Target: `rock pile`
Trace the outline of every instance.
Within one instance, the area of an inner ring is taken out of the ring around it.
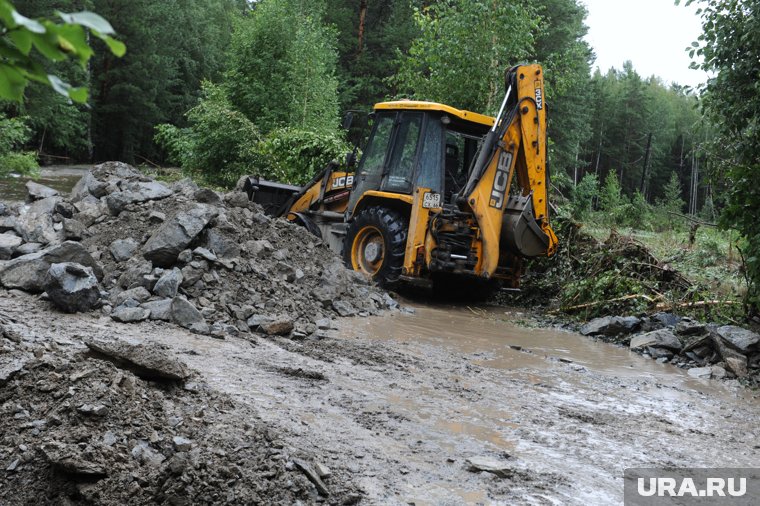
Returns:
[[[329,493],[330,504],[349,504],[361,497],[345,475],[332,477],[316,487],[309,476],[295,467],[294,462],[318,463],[305,451],[290,447],[247,406],[210,389],[167,350],[157,345],[95,338],[81,342],[74,337],[43,335],[0,315],[0,481],[0,504],[164,504],[181,505],[204,504],[286,504],[311,503]]]
[[[389,295],[370,285],[365,278],[349,269],[315,237],[287,221],[270,219],[240,191],[222,195],[185,180],[169,185],[155,181],[125,164],[111,161],[95,167],[79,181],[68,199],[36,183],[29,183],[28,203],[0,209],[0,287],[38,293],[45,291],[53,303],[63,311],[84,311],[99,305],[118,322],[134,322],[148,319],[174,322],[195,332],[221,337],[251,330],[300,338],[321,333],[316,322],[336,316],[370,315],[398,305]],[[96,279],[103,292],[95,294]]]
[[[582,326],[580,330],[582,334],[601,338],[605,340],[628,345],[632,351],[647,355],[663,363],[668,362],[681,367],[688,368],[691,376],[703,378],[739,378],[760,377],[760,334],[737,326],[727,325],[721,326],[701,323],[689,318],[684,318],[668,313],[659,313],[648,318],[626,317],[605,317],[595,319]]]

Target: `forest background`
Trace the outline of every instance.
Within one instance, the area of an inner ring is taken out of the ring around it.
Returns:
[[[175,165],[207,184],[230,187],[243,174],[255,173],[277,180],[302,184],[331,159],[343,156],[367,129],[355,128],[348,135],[340,126],[343,111],[369,111],[374,103],[387,99],[410,98],[443,102],[459,108],[493,114],[502,95],[504,70],[519,62],[538,61],[545,67],[549,113],[549,161],[555,199],[572,218],[607,227],[626,227],[646,233],[685,230],[681,215],[739,230],[726,247],[735,249],[746,284],[743,294],[750,310],[760,305],[760,197],[752,178],[758,169],[760,93],[754,83],[760,82],[760,14],[755,3],[738,0],[701,0],[704,33],[689,49],[713,78],[699,91],[638,73],[629,61],[619,68],[592,71],[594,52],[584,40],[586,11],[580,0],[166,0],[25,0],[14,5],[27,19],[50,18],[54,12],[94,11],[108,19],[128,50],[122,57],[107,44],[92,40],[94,52],[84,65],[74,59],[44,63],[50,73],[90,89],[86,103],[76,103],[49,86],[27,85],[20,101],[0,101],[0,172],[32,172],[38,163],[66,163],[117,160],[153,166]],[[708,237],[721,249],[726,233]]]

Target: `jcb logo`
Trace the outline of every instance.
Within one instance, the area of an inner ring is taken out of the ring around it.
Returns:
[[[344,176],[336,178],[333,182],[332,189],[338,189],[352,186],[354,178],[353,174],[348,176]]]
[[[506,190],[508,185],[509,175],[513,156],[511,152],[504,151],[500,154],[499,158],[490,198],[490,206],[494,208],[501,209],[503,206],[506,194]]]
[[[540,81],[536,81],[535,86],[535,98],[536,106],[537,110],[542,110],[543,108],[543,92],[540,83]]]

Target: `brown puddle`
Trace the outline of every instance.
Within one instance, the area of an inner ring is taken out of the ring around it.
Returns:
[[[478,309],[441,306],[413,306],[416,313],[382,317],[355,318],[340,324],[340,336],[347,339],[354,337],[395,343],[406,352],[417,355],[422,360],[442,349],[448,353],[454,369],[459,368],[458,357],[462,358],[462,375],[443,370],[444,379],[455,381],[465,392],[457,401],[449,387],[439,389],[417,384],[406,385],[402,392],[375,392],[379,403],[413,421],[412,439],[418,439],[445,455],[457,456],[457,465],[474,451],[510,456],[534,469],[564,474],[565,450],[557,450],[565,443],[552,426],[542,427],[549,406],[561,407],[571,416],[569,423],[616,424],[615,417],[644,418],[654,416],[685,431],[704,429],[705,420],[700,416],[683,418],[681,409],[699,399],[718,399],[728,404],[744,401],[758,406],[752,392],[716,381],[693,379],[684,370],[643,357],[620,347],[561,330],[528,328],[516,324],[522,317],[520,313],[499,308]],[[620,426],[621,436],[611,436],[591,430],[586,436],[588,445],[607,456],[597,463],[596,473],[602,478],[586,477],[582,489],[560,500],[599,503],[618,503],[621,490],[615,479],[623,462],[646,458],[637,445],[619,447],[626,429]],[[417,504],[489,504],[485,491],[462,488],[454,483],[407,484],[404,499]],[[711,418],[723,417],[722,409],[706,403],[704,413]],[[477,395],[480,390],[503,389],[503,396]],[[557,497],[534,497],[540,504],[556,503]],[[488,370],[483,374],[466,369],[468,363]],[[526,386],[533,391],[525,401]],[[588,414],[602,418],[586,421]],[[546,405],[534,408],[533,401]],[[611,414],[612,421],[606,421],[605,414]]]
[[[354,320],[342,330],[342,337],[360,336],[365,338],[427,345],[442,346],[472,360],[476,364],[513,373],[517,372],[537,384],[551,383],[552,377],[540,373],[556,362],[562,362],[585,368],[604,375],[655,380],[677,387],[694,389],[707,394],[727,394],[727,389],[717,382],[692,378],[683,370],[667,364],[661,364],[632,352],[622,347],[594,340],[574,333],[556,329],[531,328],[512,323],[524,319],[522,313],[498,308],[477,308],[446,306],[414,306],[415,314],[400,314],[393,317],[379,317]],[[743,392],[731,392],[741,396]]]

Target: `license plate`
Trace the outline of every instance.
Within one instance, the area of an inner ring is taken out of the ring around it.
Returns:
[[[428,192],[423,195],[423,202],[422,206],[426,209],[438,208],[440,207],[441,195],[438,193]]]

